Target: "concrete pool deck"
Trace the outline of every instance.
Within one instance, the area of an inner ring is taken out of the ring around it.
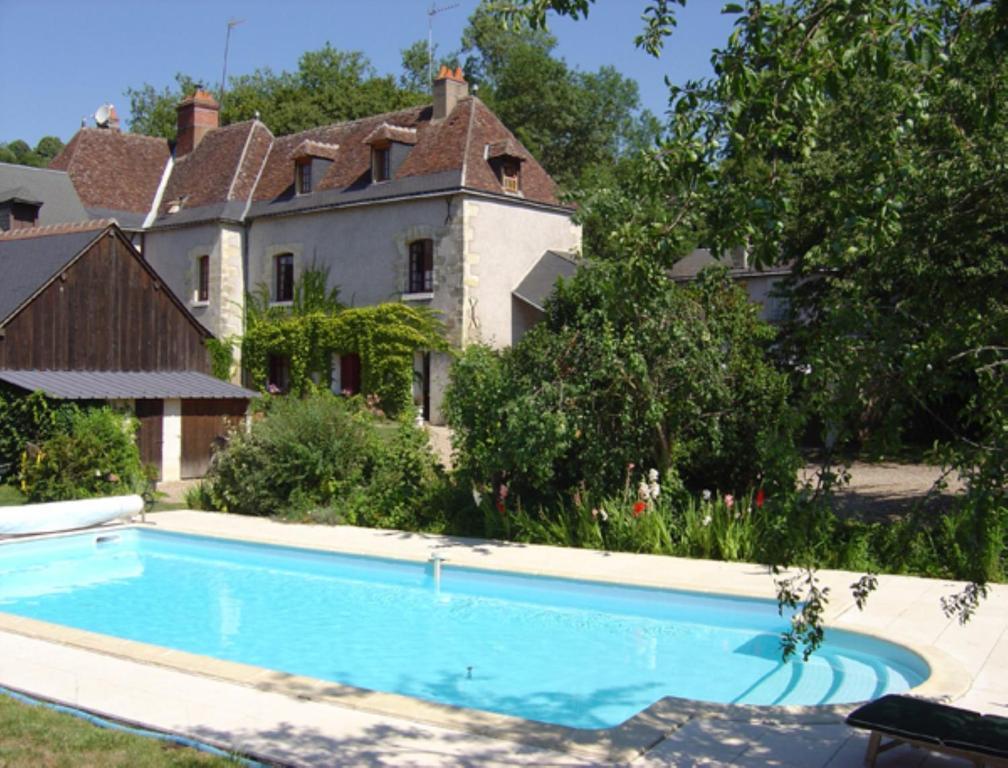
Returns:
[[[666,698],[620,735],[583,731],[574,739],[565,729],[524,727],[522,721],[361,691],[81,632],[0,614],[0,684],[83,708],[185,734],[296,765],[596,765],[627,761],[635,766],[704,765],[860,766],[867,737],[844,726],[841,717],[850,707],[764,710],[744,707],[705,707]],[[283,524],[263,519],[175,510],[148,516],[148,524],[162,530],[423,561],[436,551],[450,564],[626,583],[773,598],[773,585],[765,568],[749,565],[469,540],[392,531]],[[921,649],[938,669],[930,693],[950,696],[958,705],[988,713],[1008,715],[1008,588],[996,584],[972,621],[963,628],[942,614],[938,599],[957,590],[956,583],[905,577],[882,577],[864,612],[856,609],[848,588],[857,575],[843,572],[821,572],[821,582],[831,588],[828,625],[887,637]],[[901,747],[879,759],[879,767],[968,764]]]

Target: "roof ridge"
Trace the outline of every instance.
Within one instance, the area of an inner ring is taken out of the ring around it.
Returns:
[[[389,117],[389,116],[424,110],[428,105],[424,104],[400,109],[374,115],[370,115],[346,121],[330,123],[316,126],[294,133],[276,137],[280,139],[288,139],[314,131],[337,128],[344,128],[354,126],[365,122],[377,120]],[[410,126],[393,126],[407,128]]]
[[[15,229],[0,232],[0,241],[8,241],[48,236],[101,230],[118,223],[115,218],[102,218],[76,222],[62,223]]]
[[[247,217],[262,177],[263,172],[266,167],[276,142],[276,138],[265,124],[261,124],[269,136],[269,145],[260,166],[255,179],[251,185],[248,197],[246,201],[244,209],[241,216],[241,220],[245,221]]]
[[[255,128],[255,121],[247,121],[249,124],[249,129],[240,155],[237,162],[234,167],[230,184],[225,197],[225,201],[231,201],[233,197],[234,188],[242,169]]]
[[[161,143],[167,143],[168,139],[162,137],[154,136],[126,131],[118,131],[105,128],[99,128],[84,126],[77,130],[79,134],[95,136],[104,136],[102,135],[117,136],[131,140],[138,140]]]

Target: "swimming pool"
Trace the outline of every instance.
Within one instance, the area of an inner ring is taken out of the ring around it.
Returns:
[[[445,565],[437,588],[432,565],[317,552],[134,529],[6,544],[0,548],[0,611],[209,656],[370,689],[581,728],[613,727],[666,695],[709,701],[760,704],[816,704],[858,701],[915,686],[929,675],[926,663],[908,650],[876,639],[843,632],[828,632],[826,647],[809,662],[780,663],[778,635],[787,624],[772,602],[525,576]]]

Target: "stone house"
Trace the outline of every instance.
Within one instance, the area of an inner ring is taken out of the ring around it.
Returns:
[[[290,303],[299,274],[311,266],[325,267],[343,302],[357,306],[398,300],[436,309],[445,325],[450,343],[458,349],[476,341],[499,347],[513,344],[542,311],[515,291],[536,268],[536,282],[550,282],[551,252],[577,255],[582,233],[572,219],[572,209],[557,200],[555,182],[480,99],[470,95],[461,71],[443,68],[434,84],[432,104],[277,137],[257,119],[219,127],[217,101],[202,89],[178,105],[178,131],[175,143],[98,128],[82,128],[51,166],[67,172],[89,212],[117,218],[151,265],[212,335],[230,339],[242,334],[245,293],[265,284],[272,303]],[[441,422],[441,396],[450,363],[448,354],[417,354],[418,399],[433,422]],[[353,391],[360,380],[353,361],[333,360],[332,389]],[[283,384],[284,359],[271,362],[273,383]]]

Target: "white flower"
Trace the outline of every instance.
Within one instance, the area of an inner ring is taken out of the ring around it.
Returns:
[[[712,495],[710,490],[704,489],[702,492],[702,497],[703,501],[708,502],[711,500]]]
[[[643,501],[647,501],[650,496],[650,490],[646,482],[642,479],[639,484],[638,489],[638,496],[639,500]]]
[[[607,521],[608,519],[608,515],[604,508],[600,508],[599,511],[600,516],[603,522]]]
[[[472,497],[476,506],[480,506],[482,498],[482,494],[474,487],[472,490]]]
[[[657,500],[660,494],[660,485],[656,481],[652,481],[649,486],[649,494],[651,499]]]
[[[658,482],[659,476],[659,472],[653,468],[648,471],[648,478],[649,482],[653,484]]]
[[[712,519],[711,515],[707,515],[703,518],[702,523],[704,527],[706,527],[710,525],[712,521]]]

